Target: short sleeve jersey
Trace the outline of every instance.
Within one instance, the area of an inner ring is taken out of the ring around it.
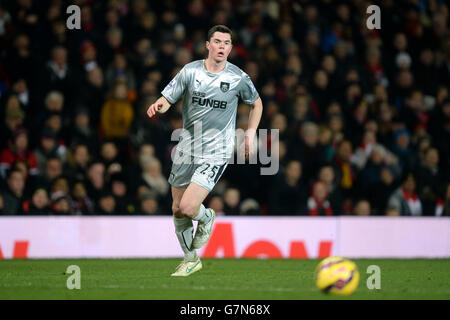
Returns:
[[[235,127],[238,102],[241,101],[246,104],[253,104],[259,96],[250,78],[243,70],[228,61],[225,67],[220,73],[211,73],[205,69],[205,60],[198,60],[185,65],[164,89],[161,93],[172,105],[182,98],[182,108],[183,128],[177,148],[177,152],[181,152],[195,157],[204,158],[227,159],[232,156],[235,140]]]

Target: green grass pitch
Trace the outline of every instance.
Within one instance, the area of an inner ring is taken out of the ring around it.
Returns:
[[[316,290],[313,278],[313,271],[320,260],[256,259],[202,259],[204,269],[189,277],[183,278],[175,278],[170,276],[181,259],[77,259],[31,260],[0,260],[0,299],[139,299],[178,300],[237,299],[242,300],[255,299],[259,300],[336,299],[450,299],[450,259],[354,259],[362,276],[357,291],[349,297],[330,296]],[[69,276],[65,272],[69,265],[78,265],[81,270],[81,290],[68,290],[65,284]],[[378,265],[381,270],[381,289],[370,290],[365,286],[369,276],[366,272],[368,265]]]

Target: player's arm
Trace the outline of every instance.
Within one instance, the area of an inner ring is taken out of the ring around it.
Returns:
[[[255,137],[257,128],[258,128],[262,114],[263,108],[262,101],[260,97],[258,97],[253,104],[254,105],[249,105],[253,108],[250,110],[249,117],[249,121],[248,128],[246,132],[246,136],[249,136],[253,138]]]
[[[156,114],[157,113],[165,113],[169,109],[171,105],[169,101],[163,96],[161,96],[156,102],[149,106],[148,111],[147,109],[147,114],[150,118]]]
[[[250,148],[250,146],[253,146],[255,135],[256,137],[256,131],[259,125],[263,110],[263,106],[262,101],[259,96],[251,106],[252,108],[249,114],[249,121],[248,128],[245,135],[245,157],[249,157],[249,154],[253,152],[253,148]]]
[[[157,113],[164,113],[170,108],[171,104],[176,103],[181,97],[185,91],[188,81],[188,75],[185,67],[183,67],[164,89],[161,93],[162,95],[159,99],[148,108],[147,113],[150,118],[154,116]]]

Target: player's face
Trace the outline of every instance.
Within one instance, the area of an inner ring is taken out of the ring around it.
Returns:
[[[209,41],[206,42],[206,46],[209,52],[209,57],[213,59],[214,61],[219,62],[226,60],[232,48],[231,35],[227,33],[215,32]]]

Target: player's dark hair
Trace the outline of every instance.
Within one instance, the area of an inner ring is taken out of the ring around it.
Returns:
[[[230,34],[231,41],[233,41],[233,35],[231,29],[224,25],[216,25],[209,29],[207,36],[207,41],[210,41],[211,38],[215,32],[227,33]]]

